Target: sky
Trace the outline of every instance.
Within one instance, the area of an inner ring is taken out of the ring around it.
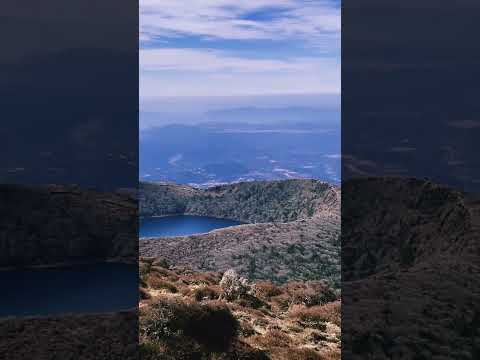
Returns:
[[[140,0],[140,100],[155,97],[190,97],[279,95],[294,94],[340,94],[340,5],[338,0]]]

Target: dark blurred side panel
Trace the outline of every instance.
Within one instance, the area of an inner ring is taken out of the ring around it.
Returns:
[[[342,18],[342,261],[342,358],[347,359],[476,359],[480,357],[480,201],[480,161],[478,156],[480,133],[480,104],[477,99],[480,88],[480,48],[477,42],[479,2],[463,0],[454,3],[445,1],[362,1],[344,0]]]
[[[0,117],[2,122],[0,132],[0,359],[131,359],[137,356],[138,325],[137,320],[138,280],[138,203],[136,197],[138,170],[138,2],[122,0],[86,1],[6,1],[0,3]]]

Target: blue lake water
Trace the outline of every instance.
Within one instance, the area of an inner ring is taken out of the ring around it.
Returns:
[[[156,237],[179,236],[183,236],[208,232],[217,229],[238,225],[243,223],[237,221],[231,220],[208,217],[183,215],[178,216],[156,217],[148,217],[140,219],[140,237]]]
[[[59,268],[15,270],[9,271],[0,271],[0,283],[2,290],[0,298],[0,316],[22,316],[73,313],[92,313],[118,311],[131,309],[136,307],[138,303],[138,274],[136,265],[102,263],[104,264],[82,265]]]
[[[0,317],[9,316],[21,316],[50,315],[70,313],[91,313],[112,312],[131,309],[138,306],[138,267],[134,265],[106,263],[101,264],[77,265],[67,267],[32,269],[10,270],[0,271],[0,286],[2,290],[0,297]],[[207,217],[191,216],[172,216],[157,218],[140,218],[140,237],[153,236],[181,236],[208,232],[212,230],[241,224],[241,222],[230,220]]]

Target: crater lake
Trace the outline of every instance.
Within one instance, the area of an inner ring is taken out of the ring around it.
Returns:
[[[122,311],[136,308],[138,304],[138,265],[110,263],[99,263],[95,264],[59,267],[11,270],[0,270],[0,283],[2,287],[2,296],[0,296],[0,317],[9,316],[22,316],[49,315],[71,313],[96,313]]]
[[[196,234],[205,233],[214,230],[239,225],[244,223],[235,220],[215,218],[211,217],[184,215],[174,215],[176,216],[154,217],[145,217],[140,219],[140,227],[139,234],[140,238],[145,237],[162,237],[185,236]]]

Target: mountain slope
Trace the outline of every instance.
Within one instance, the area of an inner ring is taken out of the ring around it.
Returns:
[[[158,216],[178,214],[186,214],[224,218],[228,218],[250,223],[267,222],[286,222],[315,216],[325,210],[330,211],[338,211],[339,194],[337,188],[326,183],[314,180],[288,180],[284,181],[257,181],[218,186],[203,190],[183,185],[143,183],[140,184],[140,216]]]
[[[367,178],[348,181],[343,186],[342,235],[342,350],[345,356],[352,359],[376,358],[468,359],[479,358],[480,274],[479,260],[480,248],[478,241],[480,218],[479,203],[456,190],[423,180],[399,178]]]
[[[251,223],[191,236],[167,238],[143,238],[140,242],[140,255],[150,257],[163,257],[173,264],[187,264],[196,270],[209,271],[223,271],[232,268],[253,280],[262,279],[281,283],[293,279],[305,280],[314,279],[326,279],[338,286],[340,275],[339,250],[340,216],[339,212],[340,200],[340,190],[334,186],[316,180],[287,180],[289,181],[251,182],[220,186],[204,190],[170,184],[141,184],[140,199],[140,210],[142,215],[161,216],[176,214],[186,214],[227,218]]]
[[[320,281],[299,282],[293,281],[279,286],[266,282],[249,283],[230,270],[224,274],[216,272],[201,273],[192,271],[185,267],[165,267],[164,263],[140,258],[140,288],[141,299],[139,304],[140,348],[144,359],[190,359],[194,358],[211,359],[313,359],[340,359],[340,304],[337,293]]]
[[[125,195],[85,190],[75,186],[48,185],[42,186],[0,185],[0,201],[3,205],[0,209],[0,267],[42,265],[80,261],[121,259],[137,261],[137,207],[135,201]]]

